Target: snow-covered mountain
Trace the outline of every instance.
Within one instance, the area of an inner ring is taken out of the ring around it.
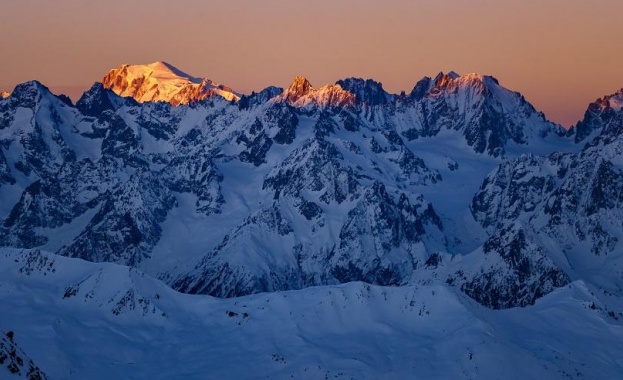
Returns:
[[[240,95],[227,86],[218,84],[207,78],[201,79],[187,74],[168,63],[159,61],[146,65],[133,65],[125,64],[110,71],[102,80],[104,88],[109,89],[121,96],[134,98],[138,102],[148,102],[163,101],[175,105],[188,104],[216,96],[229,100],[239,100]]]
[[[594,137],[594,134],[606,128],[610,127],[617,128],[621,122],[621,110],[623,107],[623,88],[615,93],[596,100],[595,102],[591,103],[586,111],[583,119],[574,127],[570,129],[569,134],[573,135],[576,142],[589,140],[591,136]]]
[[[386,304],[380,296],[398,299],[409,293],[443,292],[442,303],[467,310],[449,324],[472,319],[505,326],[504,318],[538,318],[529,311],[489,311],[547,303],[547,311],[562,307],[566,317],[578,312],[582,321],[594,321],[593,310],[604,310],[610,324],[617,320],[622,287],[623,181],[621,93],[617,93],[590,105],[584,120],[568,132],[550,122],[520,95],[501,86],[494,77],[471,74],[461,76],[453,72],[419,80],[410,94],[390,94],[376,81],[351,77],[316,89],[303,77],[297,77],[288,88],[269,87],[257,93],[230,97],[215,90],[195,98],[185,96],[201,81],[163,63],[142,66],[121,66],[87,91],[75,105],[35,81],[20,84],[0,105],[0,246],[5,247],[8,278],[19,281],[10,270],[24,260],[61,263],[68,277],[57,277],[69,299],[89,302],[89,296],[101,292],[100,301],[85,316],[130,309],[130,319],[160,326],[173,309],[163,306],[153,294],[170,293],[170,306],[197,300],[235,313],[225,321],[247,322],[233,309],[237,302],[279,302],[283,294],[336,304],[332,294],[373,292],[373,300],[361,310],[352,300],[337,306],[374,315],[362,325],[390,318],[401,332],[410,323],[371,311],[377,307],[404,307],[401,302]],[[580,356],[551,358],[549,353],[533,358],[521,356],[536,348],[526,341],[521,346],[499,343],[524,359],[530,375],[552,374],[540,366],[551,360],[567,375]],[[70,315],[75,311],[56,301],[55,287],[36,296],[52,297],[45,307]],[[309,314],[296,301],[278,313],[300,313],[299,327]],[[50,373],[30,344],[22,347],[51,376],[65,378],[60,372]],[[235,300],[222,300],[178,295],[166,286],[182,292],[207,294]],[[602,303],[602,293],[612,298],[612,305],[579,310],[589,302]],[[6,299],[15,302],[20,290],[7,284]],[[613,363],[587,373],[610,373],[621,366]],[[118,327],[114,321],[100,324],[102,333]],[[79,259],[108,263],[85,268]],[[289,360],[278,350],[273,364]],[[23,310],[34,315],[42,310],[33,305]],[[272,328],[268,317],[256,328]],[[278,292],[241,299],[235,298],[262,292]],[[95,358],[75,373],[97,365]],[[54,281],[45,279],[40,285],[45,289]],[[184,308],[191,314],[179,318],[203,318]],[[354,377],[365,378],[365,366]],[[292,374],[305,370],[296,363]],[[461,366],[469,377],[478,374]],[[266,374],[286,374],[266,368]],[[346,368],[331,361],[330,368]],[[396,333],[396,344],[406,345]],[[487,313],[497,313],[493,323]],[[18,327],[0,325],[4,331]],[[228,367],[223,374],[238,373]]]
[[[493,231],[512,223],[521,223],[529,239],[545,249],[555,263],[573,278],[583,278],[606,288],[620,291],[623,287],[623,257],[619,253],[623,251],[623,224],[620,219],[623,208],[623,197],[621,190],[623,183],[623,143],[620,135],[623,130],[623,107],[616,107],[620,92],[590,105],[583,120],[571,131],[575,139],[582,141],[589,135],[594,135],[578,153],[554,153],[546,157],[527,155],[506,162],[488,175],[472,203],[472,211],[485,228]]]
[[[582,281],[575,281],[539,299],[534,306],[504,310],[489,310],[449,286],[441,284],[382,287],[359,282],[227,299],[177,293],[162,283],[128,267],[107,263],[91,263],[31,250],[0,249],[0,301],[3,327],[14,332],[13,339],[51,379],[80,379],[143,378],[156,379],[291,378],[384,379],[425,378],[481,379],[570,378],[605,379],[618,378],[623,369],[617,355],[623,348],[623,300],[619,296],[602,290]]]
[[[486,243],[488,232],[471,215],[469,205],[484,176],[505,158],[533,149],[551,152],[561,149],[578,150],[572,140],[556,133],[559,127],[548,122],[518,94],[502,88],[493,77],[448,73],[420,80],[409,97],[386,94],[380,83],[352,78],[316,90],[301,76],[284,92],[274,87],[243,98],[236,105],[218,96],[182,107],[163,102],[139,103],[96,84],[73,106],[35,82],[24,84],[0,105],[4,133],[0,191],[6,199],[0,241],[5,246],[43,249],[92,261],[109,261],[140,268],[181,290],[229,297],[258,292],[301,288],[359,280],[382,285],[399,285],[418,280],[418,271],[433,253],[466,254]],[[564,272],[554,270],[552,280],[532,272],[531,286],[543,294],[569,282]],[[516,294],[503,286],[515,281],[517,267],[497,272],[499,291]],[[520,296],[487,306],[504,307],[533,303],[535,298]],[[474,270],[466,279],[449,274],[459,286],[476,281],[483,271]],[[548,273],[552,265],[533,265]],[[129,74],[137,67],[126,67]]]
[[[453,72],[446,74],[440,73],[433,79],[427,77],[419,81],[409,95],[414,104],[421,126],[413,125],[402,133],[409,138],[416,138],[424,136],[434,136],[448,129],[460,131],[468,144],[478,153],[486,153],[497,157],[505,154],[508,150],[519,146],[523,150],[544,152],[540,146],[543,142],[556,140],[556,136],[565,133],[562,128],[549,122],[541,112],[537,112],[531,104],[520,94],[509,90],[501,86],[496,78],[475,74],[459,75]]]

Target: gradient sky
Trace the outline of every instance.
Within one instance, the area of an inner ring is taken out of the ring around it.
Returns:
[[[506,87],[520,92],[551,119],[567,126],[581,118],[589,102],[623,87],[623,0],[496,0],[396,0],[392,1],[364,0],[227,0],[133,1],[59,0],[0,0],[0,90],[11,90],[15,84],[36,78],[58,92],[74,92],[100,80],[111,69],[124,63],[147,63],[164,60],[193,75],[205,76],[245,93],[272,85],[286,87],[295,75],[304,75],[317,87],[350,76],[376,79],[390,92],[410,91],[419,78],[451,70],[461,73],[475,72],[495,76]]]

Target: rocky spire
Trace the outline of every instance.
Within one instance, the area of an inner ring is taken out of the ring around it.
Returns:
[[[284,99],[289,102],[296,102],[297,100],[311,92],[313,88],[311,84],[305,77],[301,76],[296,76],[293,81],[284,94]]]

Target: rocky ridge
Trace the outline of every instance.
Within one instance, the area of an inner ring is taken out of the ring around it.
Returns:
[[[617,251],[623,231],[612,219],[621,209],[618,193],[621,113],[615,100],[586,117],[596,135],[582,147],[577,141],[584,123],[566,133],[534,109],[521,95],[503,88],[495,78],[471,74],[463,76],[450,73],[420,80],[409,95],[390,95],[375,81],[352,78],[315,90],[305,78],[299,76],[286,91],[271,87],[233,102],[219,95],[185,102],[152,102],[154,94],[179,94],[179,83],[198,81],[167,65],[173,79],[164,87],[138,91],[147,79],[127,82],[110,79],[111,84],[140,100],[119,96],[104,84],[96,84],[73,106],[37,82],[22,84],[0,104],[0,194],[6,201],[1,210],[0,243],[7,247],[36,248],[93,261],[108,261],[139,268],[161,279],[180,291],[230,297],[252,293],[358,281],[389,286],[438,281],[453,285],[487,307],[502,308],[532,304],[538,298],[578,278],[615,285],[621,273]],[[595,271],[610,264],[607,275],[600,281]],[[120,69],[128,78],[133,68]]]

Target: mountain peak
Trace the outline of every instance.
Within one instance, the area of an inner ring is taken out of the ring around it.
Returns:
[[[453,71],[451,71],[447,73],[441,72],[439,72],[433,81],[435,84],[435,86],[442,86],[453,80],[454,80],[460,77],[460,75]]]
[[[520,145],[526,145],[530,139],[541,140],[550,133],[558,133],[558,127],[545,119],[544,115],[536,110],[521,94],[504,88],[494,77],[475,73],[460,75],[454,72],[445,73],[441,72],[433,79],[425,77],[416,84],[409,97],[410,101],[425,104],[426,109],[443,110],[443,113],[456,114],[453,129],[464,131],[468,144],[480,153],[487,152],[495,157],[505,153],[505,146],[508,141]],[[435,117],[428,124],[437,123]]]
[[[164,61],[156,61],[151,63],[146,65],[146,66],[154,68],[158,68],[172,70],[176,70],[180,71],[176,67],[169,63]]]
[[[74,107],[72,101],[66,96],[61,94],[57,95],[51,92],[49,88],[36,80],[32,80],[16,85],[12,93],[2,93],[0,100],[6,100],[2,103],[8,103],[10,107],[18,107],[29,108],[35,111],[43,101],[51,107],[55,107],[60,102],[68,106]],[[2,129],[1,124],[0,129]]]
[[[19,103],[28,108],[34,107],[34,106],[41,98],[41,97],[51,93],[49,89],[38,81],[33,80],[31,81],[25,82],[17,85],[11,94],[11,99],[15,99]]]
[[[618,112],[622,110],[623,108],[623,88],[611,95],[604,97],[604,102],[607,102],[607,106],[611,109]]]
[[[295,101],[299,98],[306,95],[313,90],[313,87],[309,81],[303,76],[296,76],[286,91],[288,95],[286,99]]]
[[[169,63],[161,61],[157,61],[146,65],[135,65],[125,64],[112,70],[103,78],[102,83],[105,89],[109,89],[121,96],[134,98],[137,102],[165,101],[174,105],[187,104],[213,97],[221,97],[227,100],[239,100],[240,96],[229,87],[217,84],[206,78],[202,79],[185,73]]]
[[[455,79],[460,77],[461,75],[452,70],[450,71],[446,74],[446,75],[451,78]]]
[[[31,81],[24,82],[17,85],[16,86],[13,92],[14,93],[26,91],[45,91],[49,92],[49,89],[44,85],[40,82],[36,80],[29,80]]]
[[[601,113],[609,111],[613,111],[617,112],[623,109],[623,88],[618,91],[608,95],[602,97],[589,104],[589,110]]]
[[[339,85],[343,89],[355,95],[355,97],[358,103],[373,106],[388,103],[393,97],[383,89],[382,83],[369,79],[365,80],[361,78],[356,78],[352,77],[337,81],[335,85]]]
[[[275,98],[276,101],[288,103],[296,107],[304,107],[310,104],[315,104],[322,107],[333,106],[350,106],[355,104],[355,95],[352,93],[343,89],[340,84],[326,85],[318,89],[313,88],[310,82],[303,76],[296,76],[290,86],[282,94]]]
[[[612,94],[600,98],[589,104],[583,118],[569,131],[574,134],[574,139],[576,143],[588,138],[596,131],[606,131],[615,135],[619,135],[620,130],[618,121],[623,110],[623,88]],[[614,128],[608,128],[608,126],[614,126]]]
[[[96,116],[100,114],[105,110],[110,109],[114,109],[118,106],[126,104],[129,105],[133,105],[137,104],[133,98],[129,97],[119,97],[110,90],[104,88],[102,83],[98,82],[95,82],[90,89],[85,92],[76,103],[76,106],[83,114],[91,116]]]
[[[460,75],[452,71],[446,74],[441,72],[432,80],[425,78],[418,83],[412,92],[411,97],[420,98],[428,93],[433,94],[452,92],[462,89],[472,91],[483,94],[490,94],[502,92],[512,92],[500,86],[498,81],[495,77],[474,73]]]
[[[435,88],[443,88],[457,86],[468,86],[475,85],[479,86],[483,85],[487,81],[491,81],[498,85],[498,82],[495,78],[475,73],[471,73],[460,75],[453,71],[451,71],[446,74],[440,72],[435,78],[433,82]]]
[[[202,79],[193,76],[179,69],[171,64],[167,62],[161,61],[157,61],[144,66],[154,71],[153,72],[160,75],[165,74],[173,75],[182,78],[186,78],[192,82],[196,83],[201,82]]]

